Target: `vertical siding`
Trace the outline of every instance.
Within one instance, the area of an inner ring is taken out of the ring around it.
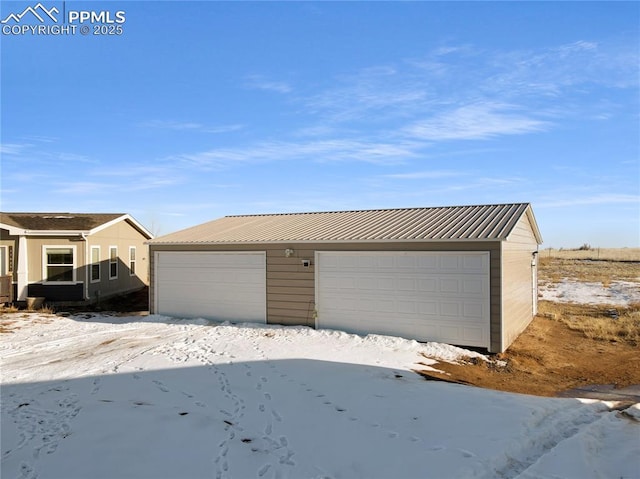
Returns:
[[[503,275],[502,279],[503,285],[503,339],[504,343],[502,349],[506,349],[527,326],[533,318],[533,304],[534,299],[533,290],[534,286],[532,273],[532,253],[537,251],[538,245],[527,216],[523,215],[508,238],[502,245],[503,252],[502,259]]]
[[[316,251],[490,251],[490,316],[491,342],[489,350],[495,352],[502,350],[501,313],[501,246],[499,241],[469,241],[467,242],[370,242],[348,243],[301,243],[225,245],[151,245],[149,255],[151,263],[150,292],[150,311],[155,314],[155,290],[154,286],[155,268],[155,251],[266,251],[267,322],[271,324],[299,325],[314,326],[315,294],[314,274],[315,270],[314,257]],[[308,269],[302,266],[302,259],[311,259],[311,265]],[[287,248],[294,249],[293,253],[288,259],[284,253]]]

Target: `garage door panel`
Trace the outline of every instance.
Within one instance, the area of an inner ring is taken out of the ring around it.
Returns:
[[[317,307],[319,312],[317,326],[344,330],[364,334],[371,333],[396,335],[423,340],[443,341],[454,344],[489,347],[489,254],[485,252],[318,252],[316,276]]]
[[[265,253],[163,252],[158,252],[156,263],[156,313],[184,317],[201,317],[218,320],[258,322],[266,323],[266,276],[265,271],[266,259]]]

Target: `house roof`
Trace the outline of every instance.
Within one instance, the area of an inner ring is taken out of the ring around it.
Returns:
[[[1,212],[0,217],[0,227],[8,229],[11,235],[42,235],[46,234],[53,235],[68,235],[85,234],[90,235],[119,221],[127,221],[149,239],[154,237],[147,229],[128,214],[120,213],[35,213]]]
[[[149,244],[261,243],[272,242],[310,242],[399,241],[506,240],[520,218],[526,213],[539,245],[542,241],[530,204],[526,203],[510,204],[391,209],[298,213],[228,216],[157,238]]]

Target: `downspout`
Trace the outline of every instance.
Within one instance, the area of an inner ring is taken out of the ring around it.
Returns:
[[[26,301],[28,294],[28,271],[27,248],[27,238],[24,234],[19,236],[18,246],[17,277],[17,296],[19,301]]]
[[[84,293],[85,301],[90,300],[89,295],[90,269],[91,267],[90,262],[91,258],[89,258],[89,247],[87,237],[87,233],[81,233],[81,238],[85,243],[84,259],[85,267],[85,282],[84,280],[85,289]]]
[[[537,247],[536,251],[532,252],[532,260],[531,264],[532,268],[532,308],[533,316],[536,316],[538,312],[538,267],[539,251],[539,247]]]

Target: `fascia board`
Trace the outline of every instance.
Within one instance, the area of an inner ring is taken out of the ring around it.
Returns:
[[[111,226],[121,221],[128,221],[145,236],[149,239],[153,239],[153,234],[149,231],[141,224],[137,221],[129,214],[126,214],[121,216],[94,228],[87,233],[90,235],[94,234]]]

